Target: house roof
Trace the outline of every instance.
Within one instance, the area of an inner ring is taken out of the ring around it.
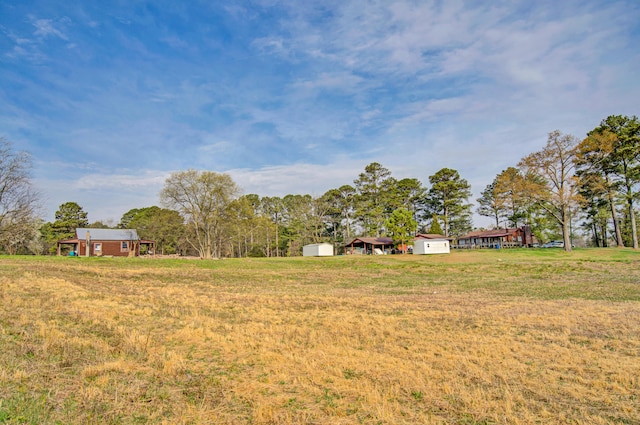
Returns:
[[[482,238],[503,237],[514,234],[518,229],[514,228],[508,228],[504,229],[497,229],[471,232],[458,238],[459,239]]]
[[[381,237],[376,238],[368,237],[358,237],[360,238],[355,238],[344,246],[350,246],[357,243],[364,243],[374,245],[393,245],[393,238]]]
[[[448,238],[443,235],[439,234],[434,234],[429,233],[425,234],[417,234],[415,237],[415,239],[450,239],[452,238]]]
[[[86,233],[89,232],[91,240],[112,241],[137,241],[139,239],[136,229],[105,229],[83,228],[76,228],[76,239],[82,240],[86,239]]]

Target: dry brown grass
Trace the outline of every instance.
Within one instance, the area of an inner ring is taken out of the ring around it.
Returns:
[[[621,261],[603,250],[569,256],[543,257],[521,254],[454,254],[448,257],[413,257],[270,260],[232,260],[213,263],[129,260],[43,259],[1,259],[0,270],[0,423],[288,424],[389,424],[442,423],[479,424],[582,423],[587,424],[640,423],[640,255],[631,252]],[[577,284],[584,296],[575,296]]]

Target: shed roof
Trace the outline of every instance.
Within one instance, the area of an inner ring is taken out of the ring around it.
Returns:
[[[451,239],[453,238],[448,238],[443,235],[439,234],[435,234],[428,233],[424,234],[417,234],[415,237],[415,239]]]
[[[393,238],[381,237],[376,238],[370,237],[360,237],[354,239],[345,245],[350,246],[359,242],[374,245],[393,245]]]
[[[76,238],[80,240],[86,239],[86,233],[89,232],[91,240],[112,241],[137,241],[139,239],[136,229],[106,229],[84,228],[76,228]]]

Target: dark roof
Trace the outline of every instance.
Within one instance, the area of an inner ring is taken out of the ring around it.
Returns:
[[[471,232],[458,238],[459,239],[482,238],[503,237],[511,235],[520,229],[514,228],[508,228],[506,229],[498,229],[478,231]]]
[[[393,245],[393,238],[383,237],[374,238],[370,237],[358,237],[360,238],[355,238],[344,246],[350,246],[357,243],[364,243],[374,245]]]
[[[432,234],[429,233],[425,234],[418,234],[414,237],[417,239],[451,239],[453,238],[448,238],[443,235],[439,234]]]
[[[86,233],[89,232],[91,240],[112,241],[138,241],[139,239],[136,229],[105,229],[83,228],[76,228],[76,239],[82,240],[86,239]]]

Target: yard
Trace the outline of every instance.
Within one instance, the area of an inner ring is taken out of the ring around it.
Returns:
[[[351,256],[324,258],[229,259],[216,261],[116,258],[0,257],[0,424],[414,424],[529,424],[537,423],[640,424],[640,252],[626,249],[561,250],[516,250],[456,251],[444,256]]]

